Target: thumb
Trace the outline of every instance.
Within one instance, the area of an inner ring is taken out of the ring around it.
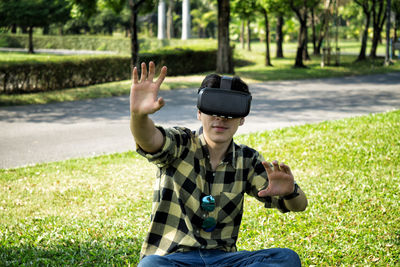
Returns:
[[[165,104],[165,102],[163,98],[161,97],[160,96],[157,100],[156,105],[155,112],[161,109]]]
[[[258,194],[259,197],[264,197],[273,196],[272,191],[271,193],[270,187],[265,188],[267,189],[261,190],[259,191]]]

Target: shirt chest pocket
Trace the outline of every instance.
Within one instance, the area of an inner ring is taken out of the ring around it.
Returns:
[[[237,217],[242,215],[243,197],[243,193],[237,193],[221,192],[221,194],[216,197],[216,208],[215,213],[216,211],[217,222],[221,224],[229,224],[233,222]]]

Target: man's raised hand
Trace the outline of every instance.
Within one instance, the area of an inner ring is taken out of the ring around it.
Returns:
[[[133,70],[132,77],[132,83],[130,97],[130,110],[131,114],[140,115],[146,115],[154,113],[163,107],[165,103],[162,97],[158,97],[158,92],[162,83],[166,76],[167,71],[167,67],[163,66],[160,73],[158,78],[154,83],[153,81],[155,73],[155,64],[151,61],[149,64],[149,69],[147,73],[147,67],[145,63],[141,63],[141,76],[139,81],[138,76],[138,72],[136,66]]]
[[[294,178],[292,173],[289,167],[283,163],[279,164],[276,160],[272,163],[273,169],[268,162],[262,162],[263,165],[268,175],[268,179],[269,181],[268,186],[266,189],[259,191],[258,195],[259,197],[274,196],[284,196],[290,194],[294,191]]]

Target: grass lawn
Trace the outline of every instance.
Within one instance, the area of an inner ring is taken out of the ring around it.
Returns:
[[[356,55],[342,55],[340,59],[340,66],[330,66],[320,67],[321,57],[311,56],[311,61],[304,61],[308,68],[304,69],[293,68],[296,46],[295,44],[287,44],[284,48],[285,58],[277,60],[274,56],[274,46],[271,47],[273,68],[264,66],[265,51],[265,44],[257,42],[252,44],[252,52],[241,48],[239,44],[236,45],[235,54],[235,59],[239,61],[246,60],[247,65],[240,65],[235,67],[235,73],[248,83],[263,82],[262,81],[318,78],[337,77],[353,75],[364,75],[398,71],[400,72],[400,60],[395,61],[395,64],[387,67],[383,67],[383,59],[374,60],[370,60],[360,63],[354,63]],[[60,102],[105,97],[125,95],[129,94],[130,88],[130,81],[116,82],[84,87],[74,88],[42,93],[35,93],[16,95],[8,95],[0,94],[0,106],[35,104],[43,104],[53,102]],[[170,77],[168,75],[161,88],[163,90],[169,90],[185,88],[197,88],[207,73],[201,73],[194,75]],[[24,56],[30,61],[51,60],[59,60],[63,58],[62,56],[48,55],[23,55],[20,53],[0,53],[1,61],[6,62],[4,58],[8,58],[10,62],[24,60]],[[349,43],[343,43],[343,50],[349,52],[357,54],[356,47],[357,43],[351,42]]]
[[[238,136],[235,141],[252,146],[261,152],[267,160],[277,159],[290,165],[298,182],[308,196],[309,206],[305,212],[282,214],[275,210],[266,210],[261,203],[250,197],[246,198],[244,215],[238,242],[239,249],[253,250],[271,247],[288,247],[298,252],[305,266],[395,266],[400,264],[400,110],[386,113],[287,128]],[[137,265],[140,248],[149,223],[155,167],[133,152],[89,158],[76,159],[15,169],[0,170],[0,261],[4,266],[27,265],[118,265]]]

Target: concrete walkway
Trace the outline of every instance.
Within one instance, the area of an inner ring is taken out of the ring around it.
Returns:
[[[134,143],[129,130],[129,96],[42,105],[21,106],[0,108],[0,168],[9,168],[44,162],[56,161],[78,157],[86,157],[103,154],[126,151],[134,149]],[[253,97],[251,114],[246,118],[245,125],[239,128],[239,134],[335,119],[366,114],[383,112],[400,108],[400,72],[381,75],[294,81],[270,82],[250,85]],[[196,118],[196,88],[185,90],[163,91],[159,93],[166,99],[166,106],[152,118],[158,123],[167,126],[179,125],[197,129],[200,125]]]

